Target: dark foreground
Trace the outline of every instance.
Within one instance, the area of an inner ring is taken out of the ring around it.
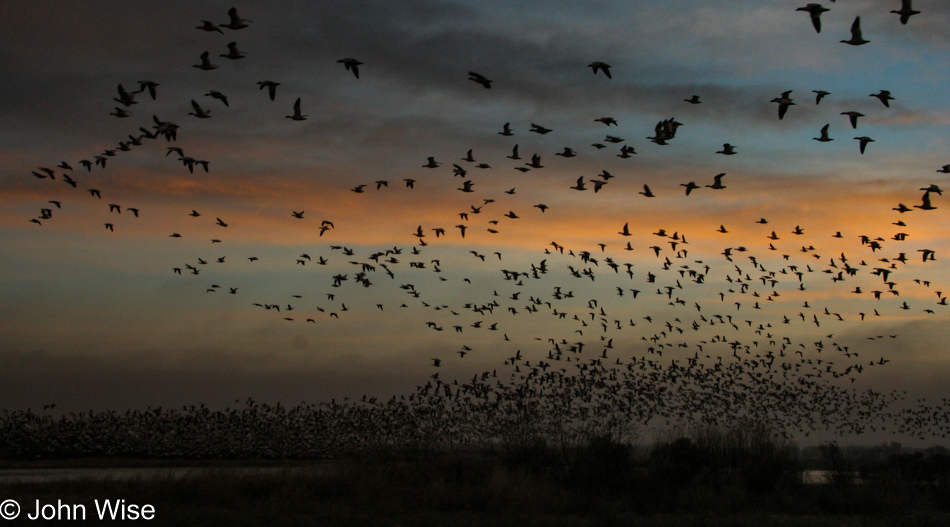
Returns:
[[[16,500],[22,507],[21,517],[10,524],[52,525],[67,521],[64,517],[28,522],[23,518],[41,504],[84,505],[87,524],[99,523],[94,500],[124,500],[125,505],[154,506],[154,520],[103,524],[278,526],[508,525],[515,526],[761,526],[925,526],[950,525],[950,464],[944,452],[904,454],[897,452],[862,460],[850,459],[832,445],[824,449],[819,463],[829,476],[823,484],[802,483],[803,464],[793,450],[779,443],[755,444],[730,452],[726,441],[680,438],[640,450],[602,438],[571,449],[553,448],[541,442],[504,445],[480,452],[444,453],[393,451],[360,454],[325,463],[273,462],[258,469],[248,469],[248,462],[208,463],[183,475],[181,470],[153,471],[141,477],[0,483],[0,500]],[[134,465],[138,461],[96,460],[93,465]]]

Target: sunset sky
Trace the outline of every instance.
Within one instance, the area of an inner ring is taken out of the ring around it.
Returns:
[[[890,359],[886,366],[867,369],[853,387],[908,391],[908,400],[950,398],[947,344],[950,236],[945,198],[930,191],[932,210],[922,210],[924,187],[947,187],[949,175],[937,171],[950,162],[950,3],[914,1],[920,13],[901,25],[898,0],[828,1],[818,34],[800,3],[786,0],[539,2],[450,1],[66,3],[41,0],[0,5],[0,233],[0,408],[119,409],[204,402],[219,408],[248,397],[287,403],[407,392],[428,380],[438,357],[443,380],[497,368],[518,350],[533,361],[547,357],[551,339],[586,343],[594,357],[611,338],[610,359],[644,356],[659,343],[667,343],[664,359],[692,357],[699,344],[713,358],[732,354],[729,344],[709,342],[720,334],[761,354],[785,337],[806,356],[849,363],[837,347],[861,353],[855,364]],[[176,140],[146,139],[87,171],[80,164],[155,126],[153,117],[179,125]],[[650,142],[658,122],[672,118],[681,124],[667,146]],[[200,31],[202,21],[225,25],[232,5],[247,22],[246,28]],[[117,86],[134,93],[143,80],[158,82],[155,101],[145,91],[124,107]],[[857,16],[868,45],[843,45]],[[794,103],[780,121],[774,100],[790,89]],[[169,146],[210,166],[189,172]],[[353,57],[361,62],[358,79],[338,60]],[[692,325],[719,314],[738,324]],[[614,176],[595,194],[592,183],[603,170]],[[587,66],[597,60],[610,65],[611,79]],[[274,102],[257,84],[279,81]],[[468,78],[471,71],[493,80],[489,90]],[[194,68],[206,50],[215,70]],[[190,114],[193,101],[211,114],[206,120]],[[535,153],[544,167],[520,172]],[[305,120],[289,120],[298,97]],[[593,270],[595,278],[573,276],[568,268]],[[883,89],[893,96],[888,108],[874,96]],[[854,130],[843,111],[862,112]],[[245,57],[225,58],[231,41]],[[211,89],[227,95],[228,105],[207,95]],[[814,141],[826,123],[831,142]],[[720,172],[725,189],[706,188]],[[630,158],[618,157],[622,144],[636,149]],[[717,154],[726,142],[735,146],[736,155]],[[533,122],[553,131],[544,135],[529,131]],[[691,282],[689,270],[705,273],[703,283]],[[588,251],[599,263],[582,263],[580,252]],[[368,265],[366,287],[354,278]],[[687,196],[682,185],[692,181],[700,187]],[[882,238],[878,251],[860,240]],[[503,270],[529,274],[506,281]],[[836,280],[848,264],[858,273]],[[529,276],[544,260],[548,273]],[[556,287],[575,297],[555,300]],[[774,287],[759,279],[776,271]],[[369,258],[398,247],[402,254]],[[874,139],[859,153],[860,136]],[[582,176],[588,190],[571,189]],[[817,104],[814,89],[830,92]],[[493,302],[493,312],[471,310]],[[594,120],[612,116],[617,127]],[[429,156],[442,165],[425,169]],[[514,135],[499,135],[507,122]]]

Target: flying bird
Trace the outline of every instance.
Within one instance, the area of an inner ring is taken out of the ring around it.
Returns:
[[[819,4],[815,3],[810,3],[805,6],[797,8],[796,11],[803,11],[809,13],[812,24],[818,34],[821,30],[821,20],[820,18],[821,14],[830,10]]]
[[[779,104],[778,115],[780,120],[784,118],[788,108],[791,105],[796,105],[790,97],[791,89],[782,93],[780,97],[773,98],[770,102],[774,102]]]
[[[480,74],[475,72],[469,71],[469,80],[470,80],[482,85],[484,88],[489,89],[491,88],[491,84],[493,81],[484,76]]]
[[[894,99],[891,94],[888,90],[881,90],[876,94],[870,94],[871,97],[875,97],[879,99],[885,107],[889,107],[889,101]]]
[[[910,17],[916,14],[920,14],[920,11],[917,11],[912,8],[912,0],[901,0],[901,10],[893,10],[889,12],[900,15],[900,20],[901,24],[907,24]]]
[[[814,137],[813,139],[817,141],[824,142],[828,142],[834,140],[828,136],[828,132],[829,124],[826,124],[821,128],[820,133],[820,137]]]
[[[593,73],[596,75],[597,72],[600,71],[609,78],[612,78],[610,71],[611,66],[603,62],[596,61],[589,64],[588,63],[588,67],[592,68]]]
[[[233,30],[237,30],[248,27],[247,22],[252,22],[249,20],[240,18],[235,7],[231,7],[228,12],[229,17],[229,21],[224,24],[219,24],[219,26]]]
[[[297,121],[307,120],[306,119],[307,116],[301,113],[301,100],[299,97],[295,102],[293,107],[294,111],[293,115],[288,115],[284,117]]]
[[[735,150],[735,146],[728,143],[725,143],[722,150],[715,152],[718,154],[728,155],[732,155],[736,154]]]
[[[193,98],[191,104],[194,110],[193,112],[188,112],[188,115],[193,115],[198,118],[204,119],[206,118],[210,118],[210,111],[202,108],[200,106]]]
[[[705,187],[716,189],[723,189],[727,187],[722,184],[722,178],[727,174],[721,173],[714,176],[714,180],[713,184],[709,185],[705,185]],[[687,193],[688,195],[688,190]]]
[[[530,124],[531,128],[529,131],[544,135],[554,130],[535,124],[536,123],[532,123]]]
[[[359,80],[359,73],[358,66],[362,65],[363,63],[354,58],[345,58],[337,60],[338,63],[342,63],[346,69],[352,71],[355,77]]]
[[[680,184],[680,186],[684,186],[686,189],[686,195],[688,196],[691,192],[691,191],[695,189],[700,188],[696,183],[691,181],[691,182],[684,184]]]
[[[857,123],[858,118],[865,115],[861,113],[856,111],[849,111],[845,112],[842,112],[841,115],[847,115],[852,125],[853,129],[856,129]]]
[[[863,154],[865,153],[865,148],[869,142],[874,142],[875,140],[869,137],[865,136],[855,137],[854,139],[859,141],[859,145],[860,153]]]
[[[223,34],[223,31],[215,24],[211,22],[206,20],[202,20],[202,25],[196,27],[195,29],[206,31],[210,32],[215,31]]]
[[[862,35],[860,24],[860,16],[855,18],[855,19],[851,27],[851,38],[848,40],[842,40],[839,42],[857,46],[865,44],[871,42],[864,39]]]
[[[218,66],[211,63],[210,60],[208,51],[204,51],[200,56],[201,63],[192,66],[203,70],[209,71],[217,68]]]
[[[220,100],[225,106],[229,106],[228,99],[225,95],[220,92],[214,90],[210,90],[210,91],[204,95]]]
[[[267,88],[269,96],[271,101],[274,101],[276,96],[276,87],[280,85],[280,83],[272,81],[260,81],[256,83],[259,85],[259,89]]]
[[[219,54],[220,57],[228,58],[233,60],[243,58],[246,56],[246,53],[242,52],[237,49],[237,42],[231,42],[227,45],[228,49],[228,53],[224,54]]]

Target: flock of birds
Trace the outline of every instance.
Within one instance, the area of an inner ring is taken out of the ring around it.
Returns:
[[[653,422],[729,426],[754,420],[806,435],[817,428],[852,434],[882,430],[924,437],[946,437],[950,429],[950,400],[905,402],[903,393],[858,389],[860,376],[894,360],[869,354],[834,334],[863,321],[913,311],[928,317],[947,304],[947,295],[924,276],[937,259],[934,248],[909,247],[904,212],[933,212],[940,187],[924,186],[920,205],[896,204],[892,231],[860,235],[812,231],[763,218],[745,220],[762,232],[759,246],[728,245],[718,254],[693,255],[688,238],[725,235],[733,228],[722,224],[714,233],[644,232],[629,222],[603,233],[605,243],[574,247],[551,240],[529,265],[509,265],[501,251],[467,250],[471,265],[452,269],[440,241],[457,231],[457,243],[486,216],[479,238],[517,229],[517,221],[530,214],[543,215],[553,207],[537,202],[526,212],[498,205],[517,193],[517,185],[500,195],[485,195],[443,225],[419,225],[402,244],[361,252],[333,239],[334,219],[321,219],[318,236],[330,239],[318,252],[288,257],[287,265],[326,267],[318,305],[308,293],[246,299],[248,306],[291,324],[311,324],[319,331],[334,332],[334,320],[351,314],[385,316],[393,309],[412,310],[429,331],[452,333],[460,342],[431,359],[431,376],[409,393],[386,400],[369,397],[289,408],[249,403],[244,410],[213,411],[201,406],[169,411],[89,412],[55,418],[31,412],[4,412],[0,427],[8,432],[27,421],[33,437],[8,436],[25,450],[59,442],[62,449],[174,452],[189,448],[230,449],[230,455],[250,447],[237,432],[280,420],[286,427],[255,447],[271,452],[330,452],[344,444],[372,444],[386,441],[443,443],[488,441],[525,422],[546,434],[569,428],[610,430]],[[403,185],[410,192],[420,183],[443,186],[459,177],[462,197],[479,191],[476,173],[508,166],[522,173],[544,170],[546,153],[521,157],[517,144],[505,143],[505,161],[479,161],[470,148],[464,156],[431,155]],[[110,169],[123,152],[161,142],[174,143],[187,127],[153,116],[149,129],[144,126],[114,147],[77,162],[88,171]],[[228,256],[199,256],[171,267],[175,274],[216,278],[200,287],[205,292],[245,296],[239,284],[221,286]],[[516,349],[497,368],[477,373],[469,380],[442,378],[442,367],[511,348]],[[133,92],[118,86],[114,117],[125,120],[146,96],[156,100],[159,83],[141,80]],[[684,190],[660,192],[662,200],[728,189],[726,172],[679,184]],[[79,188],[82,177],[65,160],[52,169],[41,165],[31,175]],[[606,171],[564,183],[563,190],[609,192],[613,174]],[[647,139],[659,147],[673,144],[683,123],[672,117],[657,122]],[[201,438],[133,433],[142,427],[174,430],[183,422],[200,423],[209,434]],[[225,24],[202,20],[197,30],[220,33],[241,31],[252,25],[232,8]],[[172,144],[163,151],[190,171],[211,171],[212,161],[187,155],[183,148]],[[638,154],[617,132],[590,146],[597,152],[614,145],[623,160]],[[810,289],[844,289],[861,303],[824,304],[825,296],[809,298]],[[397,288],[405,297],[402,303],[365,302],[366,288]],[[65,203],[52,199],[30,222],[47,227]],[[98,429],[106,439],[82,439],[115,444],[77,447],[74,429]],[[104,200],[103,210],[117,219],[124,211],[137,218],[149,211]],[[781,121],[796,103],[789,90],[774,98]],[[220,111],[190,99],[193,119],[208,119]],[[472,300],[456,304],[443,301],[444,281]],[[825,7],[813,3],[803,7],[818,33]],[[381,179],[352,186],[353,193],[389,188],[389,181]],[[525,335],[543,317],[557,325],[549,334]],[[246,58],[236,41],[217,57],[230,61]],[[337,61],[358,80],[362,61],[344,57]],[[286,118],[297,122],[308,119],[299,96]],[[193,67],[209,71],[220,67],[206,50]],[[865,45],[858,17],[845,44]],[[905,0],[897,12],[903,25],[918,12]],[[609,63],[590,62],[592,73],[613,79]],[[469,70],[469,80],[489,90],[495,81]],[[873,94],[887,111],[895,97],[886,89]],[[509,122],[500,127],[501,142],[522,132]],[[275,102],[279,81],[256,82]],[[311,221],[305,210],[288,210],[287,221]],[[229,222],[215,216],[222,233],[211,245],[226,242]],[[326,430],[334,439],[318,440],[298,428]],[[206,96],[230,109],[228,96],[212,89]],[[725,142],[717,155],[734,156],[743,149]],[[544,136],[554,130],[532,122],[527,132]],[[900,334],[868,336],[900,346]],[[573,147],[552,154],[567,159],[583,155]],[[107,189],[86,188],[89,199],[102,200]],[[829,124],[823,125],[815,141],[830,143]],[[842,112],[854,130],[863,113]],[[612,116],[592,119],[608,128],[619,126]],[[258,255],[240,255],[241,265],[257,265]],[[875,139],[858,136],[860,155]],[[816,106],[832,93],[814,89]],[[821,250],[831,239],[839,244],[832,254]],[[683,101],[685,105],[704,104],[699,94]],[[644,183],[641,199],[658,197]],[[110,218],[104,228],[115,233],[117,221]],[[816,330],[826,335],[817,340],[806,337]],[[473,343],[494,341],[491,350]],[[950,174],[950,164],[936,171]]]

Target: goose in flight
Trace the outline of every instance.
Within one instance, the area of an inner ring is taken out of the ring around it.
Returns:
[[[857,46],[865,44],[871,42],[864,39],[862,35],[860,24],[860,16],[857,16],[854,21],[851,27],[851,38],[848,40],[842,40],[839,42]]]
[[[631,157],[631,154],[636,154],[635,149],[632,147],[624,144],[621,148],[620,154],[617,154],[617,157],[626,158],[624,159]]]
[[[196,27],[195,29],[201,30],[209,32],[215,31],[223,34],[223,31],[215,24],[207,20],[202,20],[202,25]]]
[[[209,71],[217,68],[218,66],[211,63],[209,56],[209,52],[205,50],[200,56],[200,64],[193,65],[193,67],[204,70]]]
[[[722,184],[722,178],[727,174],[721,173],[714,176],[714,181],[712,185],[705,185],[705,187],[716,189],[723,189],[727,187]]]
[[[292,216],[295,218],[299,219],[303,219],[303,214],[304,216],[305,211],[299,211],[301,212],[293,211],[292,212]]]
[[[638,193],[645,196],[646,197],[650,198],[655,197],[655,196],[648,185],[644,184],[643,186],[644,190]]]
[[[856,111],[848,111],[846,112],[842,112],[841,115],[847,115],[852,125],[853,129],[856,129],[857,122],[858,118],[865,115],[861,113]]]
[[[950,164],[946,164],[948,165],[944,165],[939,169],[935,172],[942,173],[950,173]]]
[[[614,118],[610,117],[603,117],[593,120],[596,122],[601,122],[606,125],[609,126],[611,125],[618,126],[617,122]]]
[[[141,80],[136,82],[139,84],[140,88],[136,93],[148,92],[152,100],[156,100],[156,88],[160,85],[153,81]]]
[[[337,60],[338,63],[342,63],[346,69],[352,71],[355,77],[359,80],[359,73],[358,66],[363,64],[363,63],[354,58],[345,58]]]
[[[910,17],[921,12],[912,9],[912,0],[901,0],[901,10],[893,10],[889,12],[900,15],[900,20],[901,24],[907,24]]]
[[[220,92],[214,90],[210,90],[210,91],[204,95],[211,97],[221,101],[225,106],[229,107],[228,99],[227,96]]]
[[[628,223],[625,223],[622,229],[623,230],[618,233],[619,234],[623,236],[631,236],[631,234],[629,230]]]
[[[810,3],[805,6],[797,8],[796,11],[803,11],[809,13],[813,26],[818,34],[821,30],[821,22],[820,17],[822,13],[831,10],[819,4],[815,3]]]
[[[193,98],[191,104],[194,110],[193,112],[189,112],[188,115],[193,115],[200,119],[210,118],[210,111],[202,108],[200,106]]]
[[[554,130],[535,124],[536,123],[532,123],[530,124],[531,128],[529,131],[544,135]]]
[[[244,58],[247,54],[238,50],[236,42],[231,42],[227,45],[228,49],[228,53],[224,54],[219,54],[219,56],[230,59],[237,59]]]
[[[568,158],[571,157],[575,157],[577,154],[572,149],[568,147],[564,147],[564,151],[556,153],[555,155],[557,155]]]
[[[285,117],[296,121],[300,121],[305,120],[307,116],[302,114],[300,106],[301,104],[301,99],[299,98],[295,101],[293,109],[294,109],[294,114],[285,116]]]
[[[576,184],[574,186],[568,187],[575,190],[582,191],[586,190],[586,186],[585,185],[583,176],[582,176],[577,179],[577,180]]]
[[[813,139],[817,141],[824,142],[828,142],[834,140],[828,136],[828,132],[829,124],[825,124],[821,129],[820,133],[820,137],[814,137]]]
[[[816,95],[816,105],[820,104],[821,99],[831,93],[823,90],[812,90]]]
[[[795,104],[790,97],[790,93],[794,90],[789,90],[782,93],[781,97],[774,98],[769,102],[774,102],[779,104],[778,115],[780,120],[783,119],[786,113],[789,106]]]
[[[484,88],[489,89],[491,88],[491,84],[493,81],[484,76],[480,74],[475,72],[469,71],[469,80],[481,84]]]
[[[718,154],[728,155],[732,155],[736,154],[735,150],[735,146],[728,143],[725,143],[722,150],[715,152]]]
[[[686,195],[688,196],[691,192],[691,191],[695,189],[700,188],[696,183],[691,181],[691,182],[684,184],[680,184],[680,186],[684,186],[686,189]]]
[[[216,218],[216,224],[223,227],[227,227],[229,225],[219,218]]]
[[[121,83],[117,86],[119,97],[112,99],[127,107],[137,103],[134,99],[134,94],[139,92],[126,92]]]
[[[885,107],[889,107],[889,101],[894,99],[891,94],[888,90],[881,90],[876,94],[870,94],[871,97],[875,97],[879,99],[883,103]]]
[[[612,78],[610,71],[611,66],[603,62],[596,61],[589,64],[588,63],[588,67],[592,68],[592,72],[596,75],[597,72],[600,71],[609,78]]]
[[[854,139],[859,141],[859,146],[860,152],[863,156],[866,147],[869,142],[874,142],[875,140],[869,137],[865,136],[855,137]]]
[[[231,7],[228,12],[229,18],[229,22],[225,24],[219,24],[219,26],[233,30],[237,30],[248,27],[248,22],[252,22],[249,20],[240,18],[235,7]]]
[[[500,135],[506,136],[510,136],[514,135],[510,128],[510,123],[506,122],[503,126],[503,131],[497,133]]]
[[[273,81],[260,81],[256,83],[259,85],[259,89],[267,88],[270,99],[274,102],[276,94],[276,88],[281,84]]]
[[[699,104],[702,102],[699,95],[692,95],[692,97],[688,99],[684,99],[684,101],[693,104]]]
[[[428,157],[427,160],[427,164],[423,165],[422,166],[422,167],[427,168],[435,168],[441,165],[442,163],[435,161],[434,157]]]
[[[937,207],[931,206],[930,191],[928,188],[924,194],[923,193],[922,200],[922,205],[913,205],[913,207],[918,208],[922,210],[935,210]]]
[[[514,160],[520,160],[521,158],[519,155],[518,150],[518,146],[519,145],[515,144],[512,150],[512,154],[507,156],[507,158]]]

